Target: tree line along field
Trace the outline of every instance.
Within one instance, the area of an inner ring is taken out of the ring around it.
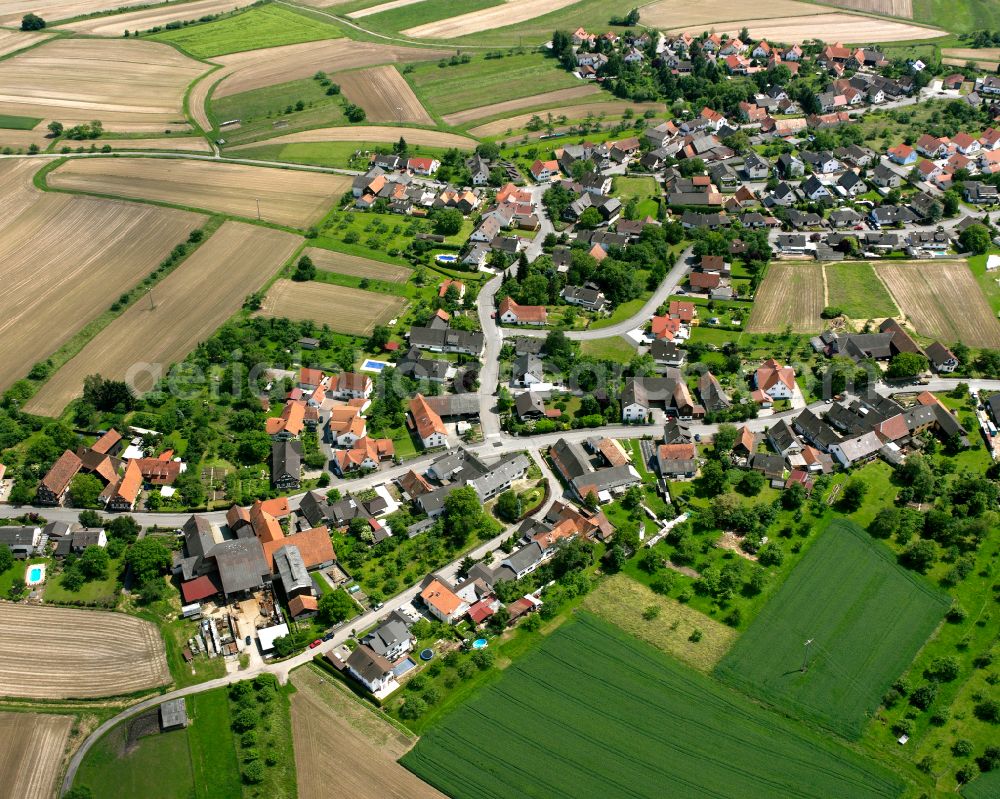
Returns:
[[[903,788],[896,778],[832,740],[762,708],[591,615],[584,612],[549,635],[540,646],[507,668],[499,681],[486,688],[430,729],[400,762],[455,799],[513,796],[575,799],[580,796],[709,797],[896,797]]]
[[[171,43],[200,58],[209,58],[239,52],[338,38],[344,34],[336,25],[304,14],[282,5],[266,4],[228,17],[179,29],[156,33],[148,38]]]
[[[37,699],[91,698],[122,695],[155,688],[170,681],[162,639],[155,625],[137,618],[117,613],[3,603],[0,607],[0,626],[4,635],[4,644],[0,649],[0,695]]]
[[[149,390],[158,375],[165,374],[172,363],[179,361],[241,307],[244,297],[260,288],[290,258],[302,241],[298,235],[278,230],[231,221],[225,223],[201,246],[153,289],[149,297],[138,300],[85,345],[79,353],[62,367],[26,405],[27,412],[56,417],[82,391],[84,378],[96,372],[109,379],[135,379],[138,391]]]
[[[730,684],[789,713],[852,738],[858,737],[892,681],[901,674],[944,616],[950,604],[949,598],[924,580],[896,564],[891,552],[850,521],[839,519],[830,524],[720,664],[715,674]]]
[[[323,325],[329,325],[332,330],[350,335],[369,336],[377,325],[381,325],[398,316],[407,305],[406,299],[397,295],[380,293],[349,287],[311,281],[307,282],[298,282],[282,279],[275,282],[270,288],[259,312],[262,316],[314,322]]]
[[[50,714],[15,712],[0,712],[0,740],[5,744],[0,749],[0,784],[5,795],[18,799],[51,799],[60,770],[74,717]]]
[[[31,181],[39,165],[29,160],[5,160],[0,163],[0,216],[6,221],[0,232],[0,261],[3,265],[4,291],[0,299],[0,334],[5,342],[4,357],[0,366],[0,390],[26,375],[35,363],[46,359],[103,312],[123,292],[130,290],[159,265],[163,258],[206,220],[203,216],[184,211],[113,200],[40,192]]]
[[[208,67],[183,55],[171,47],[150,41],[58,38],[0,61],[0,114],[41,118],[45,121],[56,119],[69,126],[100,119],[108,132],[162,133],[166,130],[178,131],[190,129],[183,112],[183,99],[186,87]]]
[[[350,186],[351,180],[348,176],[206,161],[177,159],[107,158],[69,159],[47,175],[48,186],[64,190],[155,201],[205,209],[252,219],[259,217],[263,220],[303,229],[317,222]]]

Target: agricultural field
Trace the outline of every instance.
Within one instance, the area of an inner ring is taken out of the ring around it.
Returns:
[[[648,110],[661,111],[663,106],[653,103],[633,103],[622,101],[610,101],[562,106],[552,106],[546,109],[519,114],[511,117],[502,118],[473,127],[468,130],[468,134],[481,138],[485,138],[506,135],[508,130],[514,132],[521,130],[537,115],[543,119],[550,113],[555,120],[565,116],[567,122],[582,121],[592,118],[596,120],[620,115],[628,109],[632,109],[638,117]]]
[[[413,744],[413,738],[380,718],[335,681],[324,677],[310,667],[297,669],[292,678],[296,690],[291,699],[291,709],[295,758],[300,799],[327,799],[330,795],[330,786],[335,785],[344,795],[365,799],[380,799],[405,796],[414,799],[444,799],[444,795],[419,779],[396,762]]]
[[[0,712],[0,738],[5,744],[0,751],[0,782],[4,787],[5,795],[19,799],[49,799],[53,795],[73,721],[73,716],[16,712]]]
[[[365,142],[378,142],[387,145],[395,145],[401,137],[410,145],[471,150],[477,146],[477,140],[468,137],[436,130],[385,126],[354,126],[343,128],[322,128],[281,135],[255,143],[229,148],[234,151],[244,150],[250,147],[292,144],[297,143],[346,142],[356,143]]]
[[[406,306],[406,299],[397,295],[378,293],[349,287],[317,282],[296,282],[282,279],[275,282],[269,291],[259,312],[263,316],[313,322],[328,325],[333,331],[358,336],[369,336],[376,325],[386,324],[390,319],[398,316]]]
[[[955,32],[962,32],[986,29],[995,29],[1000,27],[1000,6],[993,0],[912,0],[914,19],[922,23],[933,25]]]
[[[196,57],[208,58],[246,51],[339,38],[344,34],[337,26],[295,11],[283,5],[265,4],[227,18],[155,34],[147,38],[174,44]]]
[[[318,269],[348,275],[396,283],[406,282],[413,273],[409,268],[320,248],[309,248],[303,253],[312,259]]]
[[[0,626],[4,631],[4,645],[0,650],[0,693],[34,699],[94,698],[127,694],[151,689],[170,682],[161,636],[154,624],[119,613],[0,603]]]
[[[767,268],[765,279],[756,294],[747,328],[751,333],[780,332],[790,325],[793,332],[802,333],[813,333],[822,331],[823,322],[819,315],[827,304],[822,268],[812,263],[789,263],[771,262]]]
[[[51,37],[52,33],[42,32],[26,32],[11,30],[0,30],[0,56],[6,56],[25,48],[36,45],[45,40]]]
[[[186,152],[209,153],[212,149],[205,138],[198,136],[180,136],[176,137],[137,138],[121,139],[102,139],[103,143],[110,146],[114,151],[145,150],[176,152]]]
[[[641,640],[703,672],[710,672],[732,645],[738,635],[735,630],[673,599],[659,595],[646,586],[623,574],[616,574],[600,584],[598,588],[587,595],[583,603],[584,608]],[[643,615],[650,607],[658,609],[654,618],[646,619]],[[696,643],[690,639],[695,630],[701,631],[701,638]]]
[[[400,762],[455,799],[489,796],[574,797],[585,795],[672,797],[738,796],[742,798],[788,796],[896,797],[902,788],[895,778],[831,740],[760,707],[590,614],[581,613],[576,620],[562,625],[539,646],[507,668],[499,681],[485,688],[430,729]]]
[[[88,35],[113,38],[123,36],[125,31],[147,31],[154,27],[161,27],[173,22],[183,22],[194,21],[205,15],[220,14],[233,10],[247,4],[247,0],[195,0],[191,2],[177,3],[108,16],[88,18],[63,25],[60,29]]]
[[[44,17],[49,24],[61,20],[65,20],[88,14],[114,10],[118,8],[135,7],[152,4],[155,0],[47,0],[43,7]],[[25,14],[39,11],[41,5],[35,0],[5,0],[0,7],[0,25],[8,26],[19,23]]]
[[[215,162],[178,159],[95,158],[70,160],[46,176],[50,187],[71,191],[140,199],[206,209],[252,219],[258,216],[263,220],[289,226],[305,228],[317,222],[351,185],[347,176]]]
[[[575,0],[509,0],[503,4],[462,14],[406,29],[402,33],[413,38],[440,39],[451,39],[513,25],[530,20],[574,4]]]
[[[764,38],[777,41],[803,41],[814,37],[818,31],[822,31],[824,39],[859,44],[874,42],[895,42],[937,38],[945,35],[945,31],[881,18],[835,12],[807,16],[796,16],[776,18],[748,18],[713,26],[717,32],[737,35],[745,26],[753,39]]]
[[[827,305],[841,310],[846,317],[859,320],[876,319],[898,315],[898,310],[882,281],[876,275],[871,264],[862,262],[845,262],[823,264],[823,268],[827,290]]]
[[[893,680],[903,672],[947,611],[951,600],[922,578],[896,564],[892,553],[851,521],[836,519],[826,528],[716,670],[721,679],[784,711],[829,728],[849,738],[857,738]]]
[[[456,7],[445,0],[395,0],[392,2],[379,4],[348,13],[348,17],[356,20],[367,29],[392,33],[447,21],[455,16]],[[463,15],[467,15],[503,5],[503,0],[464,0],[460,8]]]
[[[203,215],[135,203],[41,192],[31,183],[38,164],[29,160],[6,160],[0,163],[0,216],[6,221],[0,232],[0,260],[3,264],[4,291],[0,299],[0,334],[5,342],[3,362],[0,366],[0,390],[26,375],[34,364],[45,359],[106,310],[116,296],[136,285],[156,268],[174,246],[186,240],[190,232],[205,223]]]
[[[385,65],[340,74],[336,77],[343,94],[348,100],[364,109],[369,120],[376,123],[387,122],[433,125],[434,121],[423,107],[411,88],[394,66]]]
[[[212,60],[224,65],[224,69],[212,75],[210,81],[219,83],[212,97],[220,98],[278,84],[310,77],[318,71],[331,73],[388,63],[406,63],[439,59],[452,54],[446,50],[357,41],[345,38],[311,43],[297,44],[239,53],[219,57]],[[192,95],[191,104],[196,101]]]
[[[674,29],[683,27],[688,30],[699,32],[707,27],[715,28],[732,20],[747,17],[748,7],[733,0],[658,0],[641,8],[640,17],[641,23],[655,28]],[[798,0],[775,0],[759,7],[766,17],[787,17],[815,15],[818,11],[817,6]]]
[[[80,394],[85,376],[97,372],[107,378],[135,380],[137,390],[148,390],[151,377],[166,372],[170,365],[179,361],[241,307],[244,297],[264,284],[292,255],[301,243],[299,236],[282,231],[236,222],[226,222],[184,262],[158,284],[149,298],[137,301],[96,336],[72,359],[56,372],[43,389],[30,400],[25,410],[42,415],[58,415],[72,399]]]
[[[922,261],[910,263],[875,263],[875,272],[885,283],[903,314],[909,319],[918,334],[941,340],[946,346],[959,341],[969,346],[1000,348],[1000,325],[967,264],[963,262]]]
[[[56,119],[69,126],[100,119],[108,132],[162,133],[166,130],[188,130],[189,126],[183,114],[183,97],[188,84],[205,71],[206,66],[188,58],[170,46],[148,41],[122,40],[55,39],[0,62],[0,114]]]
[[[285,162],[286,163],[348,169],[369,169],[371,156],[377,152],[385,152],[391,149],[386,143],[360,140],[349,142],[308,142],[285,144],[271,144],[267,139],[251,146],[241,146],[237,155],[245,158]],[[408,156],[424,156],[441,160],[445,152],[443,148],[432,148],[413,146],[408,149]]]
[[[1000,48],[943,48],[941,52],[944,63],[963,65],[970,61],[974,61],[983,69],[994,69],[1000,60]]]
[[[591,84],[587,84],[543,93],[473,108],[446,115],[442,118],[447,125],[460,126],[476,120],[527,108],[549,108],[561,102],[574,101],[599,93],[599,88]]]
[[[909,19],[913,19],[913,0],[824,0],[824,5],[829,5],[850,10]]]
[[[489,60],[475,57],[468,63],[442,67],[434,63],[418,64],[406,77],[421,101],[434,113],[445,116],[473,108],[478,109],[491,104],[496,106],[506,102],[566,88],[581,88],[581,82],[559,67],[556,62],[534,53],[530,53]]]
[[[144,799],[241,799],[240,774],[236,751],[230,742],[232,738],[230,707],[226,689],[220,688],[189,696],[185,699],[189,722],[188,728],[162,733],[158,732],[157,707],[112,728],[85,755],[75,779],[75,787],[85,786],[102,799],[131,799],[140,796]],[[150,774],[158,774],[158,779],[150,780]]]

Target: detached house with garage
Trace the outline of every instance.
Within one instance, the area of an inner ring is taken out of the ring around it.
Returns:
[[[500,304],[498,311],[498,318],[503,324],[512,325],[531,325],[538,326],[547,324],[547,312],[545,306],[536,306],[520,305],[508,296]]]

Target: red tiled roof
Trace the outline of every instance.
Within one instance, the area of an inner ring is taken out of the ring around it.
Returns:
[[[184,602],[188,604],[196,602],[218,594],[221,590],[215,581],[214,575],[206,575],[180,583],[180,588]]]

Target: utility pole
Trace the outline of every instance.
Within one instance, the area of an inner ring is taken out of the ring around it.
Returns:
[[[257,211],[257,218],[259,222],[261,220],[260,207],[259,198],[255,198]]]
[[[802,673],[806,672],[808,667],[808,660],[810,648],[811,644],[815,641],[811,638],[804,643],[804,651],[803,660],[801,668]]]
[[[148,296],[150,304],[150,311],[155,310],[155,303],[152,290],[148,291]]]

